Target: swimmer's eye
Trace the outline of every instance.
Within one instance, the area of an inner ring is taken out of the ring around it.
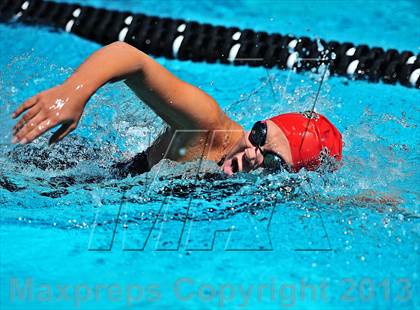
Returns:
[[[289,167],[283,158],[277,154],[273,152],[269,151],[263,151],[263,158],[264,156],[263,164],[264,168],[271,169],[269,170],[279,171],[284,170],[289,171]]]
[[[249,138],[250,142],[255,146],[260,147],[264,145],[266,141],[267,133],[267,127],[266,123],[262,121],[257,121],[253,126],[250,133]]]

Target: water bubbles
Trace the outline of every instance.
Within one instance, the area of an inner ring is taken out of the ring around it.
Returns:
[[[390,219],[388,217],[384,217],[382,220],[383,227],[386,228],[388,227],[390,223]]]
[[[57,109],[60,110],[64,107],[65,102],[62,98],[58,98],[54,101],[56,102],[51,106],[48,108],[51,110]]]
[[[45,78],[36,78],[33,80],[35,85],[41,84],[45,82]]]
[[[324,51],[324,47],[320,40],[320,38],[316,38],[317,48],[318,52],[320,52]]]

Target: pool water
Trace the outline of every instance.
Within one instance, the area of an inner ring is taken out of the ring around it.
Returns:
[[[0,123],[0,259],[1,309],[123,309],[131,307],[138,309],[278,309],[414,309],[419,307],[419,185],[418,160],[420,91],[415,89],[326,76],[315,110],[327,116],[342,132],[345,143],[342,168],[334,173],[269,174],[261,171],[225,178],[215,164],[194,162],[179,165],[165,160],[146,175],[121,179],[110,173],[111,162],[142,151],[164,128],[164,124],[121,83],[106,85],[90,101],[78,129],[56,146],[48,148],[48,134],[27,147],[11,145],[11,112],[25,99],[64,80],[98,45],[69,34],[42,28],[0,24]],[[314,37],[418,52],[420,3],[413,1],[321,1],[200,1],[147,1],[85,0],[85,4],[246,28]],[[159,62],[180,77],[211,94],[229,115],[248,129],[256,120],[287,111],[302,111],[310,108],[321,80],[320,74],[186,62],[158,58]]]

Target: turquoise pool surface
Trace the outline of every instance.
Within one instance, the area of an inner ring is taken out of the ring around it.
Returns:
[[[101,46],[67,33],[15,24],[0,24],[0,297],[0,309],[341,309],[416,309],[420,308],[419,279],[420,274],[419,223],[419,90],[398,85],[375,84],[328,76],[322,85],[316,110],[326,115],[342,132],[345,143],[342,168],[334,173],[268,174],[262,171],[225,178],[214,163],[194,162],[183,164],[164,161],[146,175],[119,179],[110,172],[111,162],[139,153],[164,128],[164,124],[121,83],[104,86],[90,101],[78,129],[55,147],[47,147],[48,135],[27,146],[11,145],[12,112],[22,101],[38,92],[62,82],[83,60]],[[414,1],[189,1],[85,0],[84,4],[231,26],[359,43],[420,53],[420,3]],[[188,62],[158,58],[159,62],[180,77],[211,94],[229,115],[248,129],[257,120],[283,112],[310,109],[321,79],[320,74]]]

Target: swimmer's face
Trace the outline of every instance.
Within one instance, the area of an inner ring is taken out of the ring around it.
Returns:
[[[291,165],[292,161],[290,146],[282,130],[271,121],[267,120],[266,122],[267,126],[267,135],[265,144],[259,148],[251,143],[250,136],[250,131],[244,133],[242,137],[227,155],[222,168],[226,174],[231,175],[237,172],[248,172],[264,166],[264,157],[262,153],[271,152],[282,158],[287,165]]]

